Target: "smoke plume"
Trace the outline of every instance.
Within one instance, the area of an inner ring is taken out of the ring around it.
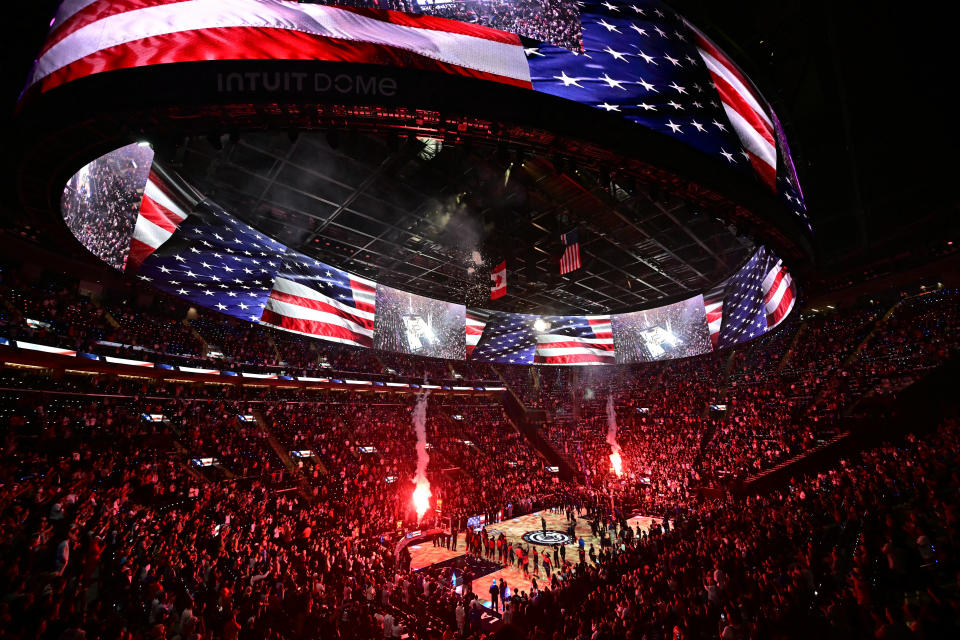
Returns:
[[[413,501],[418,517],[418,523],[429,507],[429,499],[431,495],[430,484],[426,474],[429,458],[427,451],[426,422],[426,415],[429,390],[422,390],[417,396],[412,416],[417,441],[416,445],[417,463],[416,473],[413,481],[416,486],[413,493]]]

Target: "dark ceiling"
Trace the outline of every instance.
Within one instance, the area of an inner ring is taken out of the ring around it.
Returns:
[[[716,219],[681,201],[614,184],[605,174],[555,164],[546,158],[524,157],[493,147],[446,147],[424,139],[392,139],[364,134],[308,132],[290,139],[286,133],[258,133],[223,139],[220,150],[206,139],[190,141],[166,162],[211,199],[285,244],[326,262],[395,287],[432,297],[513,311],[548,313],[592,313],[634,310],[700,294],[727,276],[745,260],[752,244]],[[559,276],[560,234],[578,228],[583,268],[567,277]],[[508,296],[495,302],[488,301],[490,268],[505,258],[508,263]]]

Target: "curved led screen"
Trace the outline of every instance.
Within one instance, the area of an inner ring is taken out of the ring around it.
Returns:
[[[353,274],[289,248],[231,214],[158,164],[142,165],[147,153],[135,145],[117,150],[81,169],[66,185],[61,203],[63,217],[76,238],[102,260],[158,289],[197,305],[232,317],[336,343],[430,357],[514,364],[561,365],[604,365],[637,363],[693,356],[748,341],[779,325],[793,309],[797,290],[785,265],[769,250],[760,246],[734,274],[710,291],[673,304],[622,314],[571,316],[522,314],[476,309],[399,290]],[[120,193],[115,204],[105,204],[97,185],[107,185]],[[491,278],[491,298],[500,290]]]
[[[616,117],[673,139],[712,158],[717,166],[755,182],[759,189],[775,194],[803,227],[810,230],[787,142],[778,118],[767,101],[737,64],[702,32],[669,7],[655,0],[494,0],[455,2],[421,2],[417,0],[356,0],[351,7],[277,0],[142,0],[120,3],[107,0],[67,0],[61,4],[27,84],[26,97],[85,78],[125,69],[149,69],[182,62],[209,66],[220,99],[261,100],[279,96],[315,102],[345,98],[369,102],[388,99],[399,94],[397,77],[365,75],[360,65],[476,80],[515,87],[597,110],[597,123]],[[292,66],[285,68],[218,71],[217,63],[239,61],[286,61]],[[331,72],[328,67],[312,72],[309,63],[335,63],[357,72]],[[470,105],[482,96],[482,92],[452,97]]]

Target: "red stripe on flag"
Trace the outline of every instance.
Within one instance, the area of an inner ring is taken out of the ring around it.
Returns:
[[[768,142],[775,147],[775,142],[772,129],[766,122],[727,80],[711,71],[710,74],[719,93],[722,101],[733,109],[760,135]]]
[[[710,41],[696,29],[692,29],[697,46],[705,51],[718,62],[724,66],[728,71],[739,80],[744,87],[748,88],[752,87],[752,83],[740,72],[738,67],[721,51]]]
[[[337,9],[361,15],[365,17],[403,26],[465,35],[507,44],[522,45],[520,37],[516,34],[485,26],[426,14],[411,14],[399,11],[343,6],[339,6]]]
[[[777,308],[771,313],[767,314],[768,326],[771,328],[780,323],[789,311],[794,300],[795,295],[794,286],[791,284],[784,293]]]
[[[770,302],[772,297],[776,294],[778,288],[786,273],[786,269],[784,267],[780,267],[772,283],[765,293],[764,298],[764,302],[765,304]]]
[[[265,308],[261,317],[261,321],[281,328],[309,335],[357,344],[368,347],[373,347],[373,336],[367,336],[353,332],[339,325],[285,316]]]
[[[367,284],[351,278],[350,282],[356,308],[361,311],[375,313],[375,301],[376,289]],[[374,302],[368,302],[364,296],[358,296],[358,293],[364,293],[374,296]]]
[[[151,255],[155,248],[135,238],[131,240],[130,250],[126,262],[124,270],[126,271],[139,269],[145,259]]]
[[[269,294],[269,298],[303,308],[331,314],[344,319],[355,323],[369,330],[373,330],[374,326],[374,321],[351,313],[326,302],[285,293],[275,289]]]
[[[596,363],[615,363],[615,357],[612,355],[608,356],[604,355],[584,354],[569,354],[571,355],[551,356],[544,356],[534,355],[534,363],[539,364],[579,364],[595,362]]]
[[[766,185],[776,191],[776,169],[747,149],[746,152],[755,171]]]
[[[54,45],[81,28],[104,18],[134,10],[185,1],[183,0],[100,0],[85,7],[55,27],[41,49],[40,56],[47,52]]]
[[[613,351],[615,346],[611,343],[602,343],[585,342],[575,339],[569,341],[545,342],[538,344],[537,349],[553,349],[576,348],[594,349],[608,351]]]
[[[98,51],[49,74],[38,83],[42,93],[59,85],[98,73],[144,66],[197,61],[259,59],[325,61],[373,64],[417,69],[486,80],[531,89],[531,82],[476,70],[436,60],[423,55],[381,44],[333,39],[283,29],[250,27],[225,27],[172,33],[145,38]]]
[[[182,218],[166,208],[160,205],[147,195],[144,195],[141,205],[140,215],[159,227],[172,234],[176,229]]]

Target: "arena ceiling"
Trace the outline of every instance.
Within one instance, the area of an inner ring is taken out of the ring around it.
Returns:
[[[786,127],[816,233],[814,240],[821,270],[867,263],[894,252],[945,240],[958,229],[957,200],[951,177],[956,163],[949,160],[956,136],[952,128],[952,83],[943,75],[944,61],[952,59],[948,48],[948,20],[931,19],[920,10],[882,3],[866,9],[856,4],[746,1],[732,5],[701,0],[675,0],[670,4],[730,51],[771,100]],[[10,39],[3,55],[3,100],[8,118],[3,127],[5,135],[19,93],[44,38],[57,0],[40,0],[20,5],[10,16]],[[19,233],[23,224],[9,155],[5,153],[1,194],[7,216]],[[38,238],[48,235],[29,221]],[[878,47],[889,53],[878,57]]]
[[[514,311],[563,314],[629,311],[699,294],[730,275],[748,256],[753,242],[738,235],[736,229],[678,199],[616,182],[616,178],[553,158],[518,156],[515,151],[489,146],[443,146],[427,139],[389,137],[345,132],[253,133],[213,140],[189,139],[167,163],[203,193],[245,221],[287,245],[320,260],[395,287],[436,298]],[[578,228],[583,268],[567,276],[559,276],[560,234]],[[489,302],[489,269],[505,258],[509,262],[508,297]]]

